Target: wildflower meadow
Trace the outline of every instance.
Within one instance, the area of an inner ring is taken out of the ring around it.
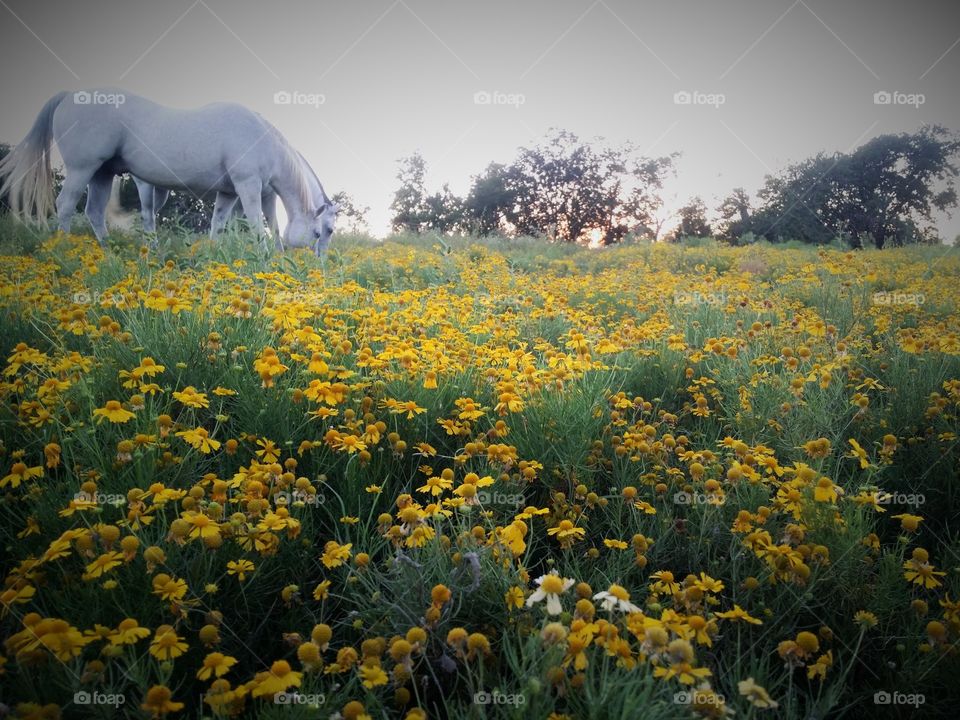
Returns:
[[[959,437],[960,394],[960,262],[950,246],[851,251],[831,247],[640,243],[596,250],[540,242],[395,236],[381,242],[340,234],[323,260],[305,251],[268,255],[236,229],[214,242],[168,233],[154,249],[120,233],[106,251],[87,235],[40,234],[5,221],[0,231],[0,383],[1,701],[12,718],[551,718],[884,718],[957,716],[960,630]]]

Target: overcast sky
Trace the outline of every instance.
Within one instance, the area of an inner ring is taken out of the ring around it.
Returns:
[[[820,151],[848,151],[877,134],[913,130],[932,121],[960,131],[960,4],[955,0],[685,0],[647,2],[619,0],[369,0],[359,1],[123,0],[71,1],[0,0],[0,66],[3,70],[0,141],[19,142],[44,102],[58,90],[116,86],[172,106],[191,107],[217,100],[239,101],[264,115],[305,155],[330,193],[345,190],[369,207],[374,232],[386,231],[398,159],[419,149],[428,163],[431,187],[446,181],[460,194],[490,161],[509,162],[518,147],[538,139],[551,127],[562,127],[580,135],[632,142],[650,154],[683,153],[665,197],[671,209],[700,194],[711,209],[736,185],[754,194],[767,174]],[[948,241],[960,234],[960,213],[938,223]],[[274,96],[287,92],[305,104],[277,104]],[[877,92],[898,93],[888,105],[874,102]]]

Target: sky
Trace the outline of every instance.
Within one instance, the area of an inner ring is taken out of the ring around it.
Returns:
[[[512,161],[518,147],[534,143],[553,127],[614,142],[631,142],[647,155],[682,154],[664,192],[667,216],[696,194],[712,209],[736,186],[754,195],[766,176],[820,151],[847,152],[878,134],[916,130],[929,122],[960,131],[960,4],[955,0],[657,0],[485,0],[339,0],[256,0],[0,0],[0,141],[16,143],[23,137],[43,103],[58,91],[110,86],[183,109],[223,100],[245,104],[271,121],[309,161],[330,195],[343,190],[371,209],[368,218],[375,235],[387,232],[399,158],[419,150],[427,162],[430,191],[446,182],[461,195],[488,163]],[[936,219],[941,235],[950,242],[960,234],[960,212]]]

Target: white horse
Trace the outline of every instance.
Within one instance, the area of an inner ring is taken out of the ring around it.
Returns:
[[[88,195],[85,212],[101,245],[106,237],[105,212],[115,175],[128,173],[153,186],[149,204],[153,209],[164,190],[183,190],[199,195],[215,191],[225,196],[219,213],[214,212],[214,221],[224,222],[238,197],[245,215],[262,237],[264,226],[264,197],[272,195],[283,201],[289,220],[282,240],[291,247],[312,247],[318,255],[328,247],[339,207],[313,186],[316,174],[304,170],[305,162],[278,130],[259,115],[238,104],[216,103],[192,110],[170,109],[135,95],[109,88],[74,93],[60,92],[43,106],[27,136],[0,163],[0,194],[7,193],[14,214],[46,221],[53,205],[50,147],[55,139],[67,173],[55,206],[61,231],[68,231],[79,199],[86,187]]]

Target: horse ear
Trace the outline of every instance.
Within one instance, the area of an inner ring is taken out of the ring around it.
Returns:
[[[327,203],[324,203],[318,207],[316,212],[316,216],[318,217],[326,212],[328,205]]]

